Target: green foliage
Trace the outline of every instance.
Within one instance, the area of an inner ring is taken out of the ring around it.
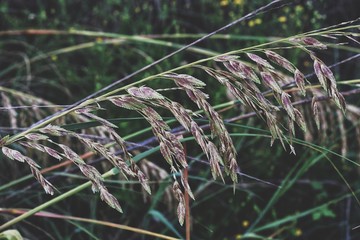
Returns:
[[[0,233],[0,239],[3,240],[23,240],[23,238],[20,233],[16,230],[12,230],[14,229],[10,230],[7,230],[3,232]]]
[[[317,132],[310,106],[299,106],[308,127],[307,133],[295,127],[296,137],[283,139],[295,147],[297,155],[289,154],[277,140],[271,148],[269,140],[273,134],[262,120],[257,118],[243,118],[234,123],[225,123],[238,154],[236,159],[240,167],[239,180],[234,189],[231,181],[225,177],[224,182],[212,179],[205,152],[196,143],[196,138],[186,136],[181,140],[186,149],[190,171],[189,182],[196,200],[191,202],[192,239],[311,239],[321,235],[325,239],[341,239],[345,231],[355,238],[360,234],[348,230],[359,223],[357,193],[358,185],[357,141],[359,125],[357,107],[360,103],[356,96],[345,100],[355,108],[345,118],[337,108],[329,102],[319,104],[322,111],[321,128]],[[0,92],[8,96],[11,106],[70,104],[104,87],[223,25],[263,5],[264,1],[227,0],[215,1],[139,1],[107,0],[101,2],[63,1],[1,1],[0,6],[0,26],[3,31],[9,30],[36,29],[64,31],[44,34],[40,32],[1,35],[0,46],[0,76],[2,80]],[[84,161],[99,170],[105,179],[103,183],[121,204],[124,214],[120,214],[110,208],[88,189],[91,185],[88,175],[95,171],[85,166],[86,178],[73,166],[53,170],[43,175],[56,187],[54,197],[47,196],[29,174],[27,165],[10,161],[1,154],[0,203],[1,224],[14,224],[28,238],[51,237],[65,239],[150,239],[143,229],[163,235],[153,238],[165,238],[164,235],[185,238],[185,229],[179,225],[176,215],[177,202],[171,191],[173,178],[180,179],[179,173],[169,176],[169,168],[159,151],[158,143],[153,139],[149,123],[143,119],[144,113],[117,108],[109,103],[110,98],[103,97],[92,101],[108,111],[96,109],[93,113],[118,127],[117,133],[126,140],[143,146],[131,152],[142,171],[148,174],[152,195],[145,195],[137,178],[126,179],[96,154]],[[244,52],[251,52],[266,57],[262,50],[268,47],[287,59],[305,73],[313,72],[312,61],[301,48],[292,51],[287,37],[335,24],[333,13],[319,10],[318,3],[329,7],[328,0],[301,2],[259,15],[203,42],[193,48],[172,57],[120,85],[122,91],[129,84],[140,82],[154,89],[166,89],[158,92],[190,109],[197,109],[198,102],[188,100],[187,94],[179,89],[169,90],[175,86],[172,80],[160,78],[154,79],[154,75],[179,67],[173,72],[191,75],[205,82],[206,86],[203,91],[210,94],[209,103],[226,119],[253,112],[242,104],[234,105],[225,87],[208,74],[191,63],[196,62],[204,69],[224,70],[222,63],[202,59],[226,52],[242,50],[230,53],[240,56],[241,61],[251,61]],[[105,125],[92,117],[85,120],[70,115],[56,123],[67,131],[73,131],[72,137],[63,140],[78,153],[86,153],[90,149],[78,143],[82,133],[98,137],[106,147],[115,147],[109,141],[109,132],[93,129]],[[324,64],[336,63],[352,53],[359,53],[358,46],[344,36],[339,36],[339,40],[319,38],[331,47],[324,53],[313,49]],[[60,109],[56,107],[38,110],[18,110],[0,119],[0,127],[27,127]],[[359,74],[354,61],[333,69],[340,91],[356,89]],[[23,154],[27,154],[43,167],[55,165],[54,160],[15,142],[9,147]],[[29,209],[22,217],[26,218],[40,211],[38,217],[19,222],[20,218],[12,220],[6,216],[11,209]],[[179,126],[168,110],[155,108],[172,129]],[[96,219],[140,228],[129,229],[98,223]],[[309,78],[308,93],[317,88],[315,78]],[[281,128],[287,130],[287,114],[284,110]],[[1,135],[19,136],[5,128],[1,128]],[[210,121],[199,116],[194,118],[200,126]],[[117,208],[114,200],[106,194],[105,202]],[[337,45],[337,41],[351,42],[349,46]],[[293,102],[301,99],[294,89]],[[83,217],[88,220],[70,219],[65,216]],[[280,45],[261,45],[280,40]],[[61,137],[51,136],[51,141],[57,142]],[[273,96],[266,95],[270,101],[277,103]],[[11,118],[18,118],[17,123],[12,125]],[[4,107],[5,98],[2,94],[1,100]],[[259,84],[261,90],[268,89]],[[327,95],[320,91],[315,94]],[[213,142],[220,144],[222,139]]]

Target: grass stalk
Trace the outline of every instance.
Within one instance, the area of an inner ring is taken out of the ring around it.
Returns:
[[[79,104],[52,116],[44,121],[34,125],[25,131],[17,134],[16,134],[8,139],[7,144],[10,144],[20,139],[29,133],[54,121],[54,120],[66,115],[75,110],[82,107],[101,101],[106,100],[110,96],[134,86],[139,85],[148,81],[161,77],[162,75],[174,72],[200,64],[216,58],[220,56],[231,55],[240,53],[249,52],[257,49],[264,48],[270,45],[279,43],[284,42],[288,42],[291,38],[303,36],[311,36],[315,35],[328,34],[332,32],[336,32],[358,27],[360,27],[360,25],[355,26],[347,26],[339,28],[324,31],[320,31],[315,33],[310,32],[309,34],[305,33],[299,35],[281,39],[266,43],[261,44],[254,46],[245,48],[240,50],[236,50],[232,51],[212,57],[205,58],[185,65],[168,70],[162,73],[156,74],[142,79],[135,82],[108,92],[103,94],[98,97],[88,99],[84,101],[79,101]],[[115,82],[107,87],[99,91],[98,93],[102,93],[105,89],[107,90],[122,80],[126,80],[137,73],[147,69],[153,65],[149,65],[131,75]],[[91,94],[96,95],[97,93]]]
[[[185,222],[186,236],[186,240],[190,240],[191,238],[191,222],[190,203],[190,199],[188,191],[185,191],[184,195],[185,201]],[[188,171],[188,167],[185,167],[183,171],[183,176],[185,180],[186,181],[188,182],[189,175]],[[183,143],[185,155],[187,156],[187,151],[186,142]]]
[[[176,240],[179,238],[176,238],[168,236],[154,232],[138,228],[127,226],[128,225],[119,224],[111,222],[92,219],[79,217],[62,215],[49,212],[38,212],[33,215],[33,216],[58,219],[74,221],[83,222],[99,225],[115,228],[119,229],[133,232],[158,238],[168,240]],[[0,208],[0,212],[8,213],[18,215],[22,215],[32,210],[18,209],[6,209]]]

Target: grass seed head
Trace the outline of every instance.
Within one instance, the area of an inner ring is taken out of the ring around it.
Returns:
[[[299,40],[305,44],[305,45],[313,47],[318,49],[323,50],[327,49],[327,46],[316,39],[311,37],[304,37]]]
[[[33,141],[45,140],[49,138],[48,136],[42,134],[34,133],[29,133],[31,134],[26,134],[25,137],[26,138]]]
[[[3,154],[8,157],[8,158],[12,160],[16,160],[20,162],[25,162],[24,157],[19,151],[11,149],[7,147],[3,146],[2,149]]]
[[[121,207],[117,199],[111,194],[110,194],[106,188],[107,187],[102,186],[100,187],[99,188],[100,194],[100,198],[108,204],[108,205],[121,213],[123,212]]]
[[[284,92],[282,92],[281,95],[281,101],[284,108],[289,116],[292,120],[295,120],[295,116],[294,107],[293,107],[290,99],[290,95]]]
[[[311,105],[312,111],[316,125],[318,130],[320,130],[320,126],[319,109],[318,104],[316,100],[316,99],[315,95],[312,99],[312,101]]]
[[[295,108],[293,108],[295,115],[295,120],[298,125],[303,131],[304,132],[308,131],[307,130],[307,126],[305,121],[304,118],[299,110]]]
[[[150,187],[148,183],[148,180],[146,176],[140,169],[141,168],[136,167],[135,171],[137,175],[138,179],[142,186],[145,191],[150,195],[151,195],[151,191]]]
[[[44,178],[40,171],[36,168],[31,167],[31,171],[33,175],[37,180],[43,188],[46,193],[52,195],[54,194],[54,191],[55,187],[48,181]]]
[[[214,61],[219,62],[226,62],[238,59],[239,57],[240,56],[230,55],[225,55],[217,57],[214,60]]]
[[[60,148],[62,148],[66,157],[67,158],[76,164],[85,164],[85,163],[81,157],[70,148],[67,146],[62,144],[58,144]]]
[[[164,99],[164,96],[163,96],[151,88],[149,87],[143,86],[139,88],[135,87],[132,87],[128,89],[127,90],[128,93],[133,96],[142,99],[147,99],[145,100],[154,99]]]
[[[173,185],[173,192],[175,196],[175,197],[178,201],[177,214],[180,225],[183,225],[185,218],[185,201],[184,196],[180,188],[180,186],[178,182],[176,180]]]
[[[322,73],[321,63],[317,60],[315,58],[314,63],[314,70],[317,77],[321,85],[325,91],[329,92],[331,90],[328,87],[327,83],[326,82],[326,78],[323,72]]]
[[[276,92],[281,94],[282,92],[282,90],[278,84],[275,80],[273,76],[270,72],[261,72],[261,76],[265,84],[269,87]]]
[[[67,130],[64,129],[58,126],[49,124],[45,127],[38,130],[42,133],[44,133],[54,136],[62,136],[67,135]]]
[[[173,79],[177,85],[186,89],[200,88],[206,86],[206,84],[202,81],[190,75],[184,74],[165,74],[164,77],[167,77]]]
[[[269,69],[274,69],[274,67],[266,60],[255,54],[249,53],[247,53],[247,55],[251,60],[255,62],[261,66],[266,68]]]
[[[304,74],[297,69],[296,69],[294,73],[294,79],[297,86],[300,90],[300,91],[304,97],[306,95],[305,82],[305,78]]]
[[[141,101],[135,98],[127,96],[116,96],[118,97],[111,98],[110,101],[114,104],[119,107],[125,108],[131,110],[138,110],[146,107],[146,105]]]
[[[285,58],[278,54],[272,51],[268,50],[266,50],[265,53],[268,58],[269,59],[273,62],[284,68],[293,73],[295,70],[295,68],[291,62]]]

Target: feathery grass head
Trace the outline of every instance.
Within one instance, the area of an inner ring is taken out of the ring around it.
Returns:
[[[137,178],[145,192],[152,194],[148,181],[149,177],[141,169],[134,160],[123,137],[119,133],[119,126],[97,114],[98,110],[105,111],[100,105],[108,101],[117,107],[137,112],[150,126],[152,132],[158,143],[160,153],[168,164],[170,171],[174,176],[173,191],[178,203],[177,212],[180,224],[184,224],[185,208],[184,192],[194,199],[188,180],[182,174],[182,169],[189,167],[186,153],[181,141],[182,133],[174,132],[157,109],[162,108],[170,112],[181,126],[192,136],[207,158],[213,179],[220,178],[224,182],[227,174],[233,182],[237,184],[241,164],[241,160],[223,119],[219,112],[209,102],[210,95],[205,92],[206,82],[216,80],[247,108],[253,110],[266,124],[271,134],[271,146],[277,138],[285,149],[288,143],[291,152],[295,153],[292,139],[295,134],[295,123],[305,134],[308,130],[308,123],[305,116],[294,103],[295,95],[283,87],[288,78],[298,89],[297,95],[307,96],[315,93],[306,88],[306,77],[291,61],[279,54],[275,48],[254,48],[236,53],[224,54],[211,58],[214,67],[202,66],[199,62],[188,65],[202,69],[209,77],[202,79],[183,73],[177,73],[182,68],[153,76],[148,79],[168,79],[188,96],[189,100],[195,104],[208,122],[207,126],[200,126],[197,121],[199,116],[193,110],[185,108],[182,102],[173,100],[150,86],[126,86],[81,103],[64,112],[62,116],[72,115],[74,120],[82,122],[91,120],[100,125],[102,133],[106,133],[113,142],[121,150],[121,154],[116,154],[103,144],[74,131],[66,129],[56,122],[60,117],[55,116],[43,124],[37,125],[12,137],[6,137],[0,140],[0,145],[5,156],[28,165],[32,173],[47,193],[54,194],[55,187],[41,175],[39,164],[29,157],[25,156],[28,149],[43,153],[58,160],[69,159],[92,184],[92,190],[99,193],[101,199],[113,208],[121,212],[120,202],[110,193],[105,185],[103,176],[96,168],[85,161],[72,146],[63,140],[69,138],[105,159],[127,178]],[[315,74],[321,86],[339,109],[345,113],[346,107],[345,99],[338,89],[335,77],[331,70],[313,51],[326,49],[326,45],[313,37],[302,36],[284,40],[281,44],[287,44],[284,49],[298,48],[305,51],[312,60]],[[311,107],[316,125],[320,129],[321,110],[317,98],[313,97]],[[11,107],[11,99],[2,92],[2,102],[5,107]],[[17,126],[14,111],[9,111],[9,121],[12,126]],[[10,144],[20,143],[26,149],[22,152],[11,148]],[[176,173],[181,175],[181,185],[175,177]],[[285,116],[287,124],[283,123],[281,116]],[[117,93],[126,89],[121,95]]]

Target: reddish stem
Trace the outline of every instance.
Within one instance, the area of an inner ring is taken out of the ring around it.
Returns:
[[[184,194],[185,202],[185,218],[186,236],[186,240],[190,240],[190,236],[191,228],[190,223],[191,225],[190,218],[191,218],[190,211],[190,200],[189,196],[188,191],[185,190]],[[186,182],[187,180],[188,182],[188,167],[185,167],[183,171],[183,176]],[[183,142],[185,156],[187,155],[186,146],[185,142],[184,144]]]

